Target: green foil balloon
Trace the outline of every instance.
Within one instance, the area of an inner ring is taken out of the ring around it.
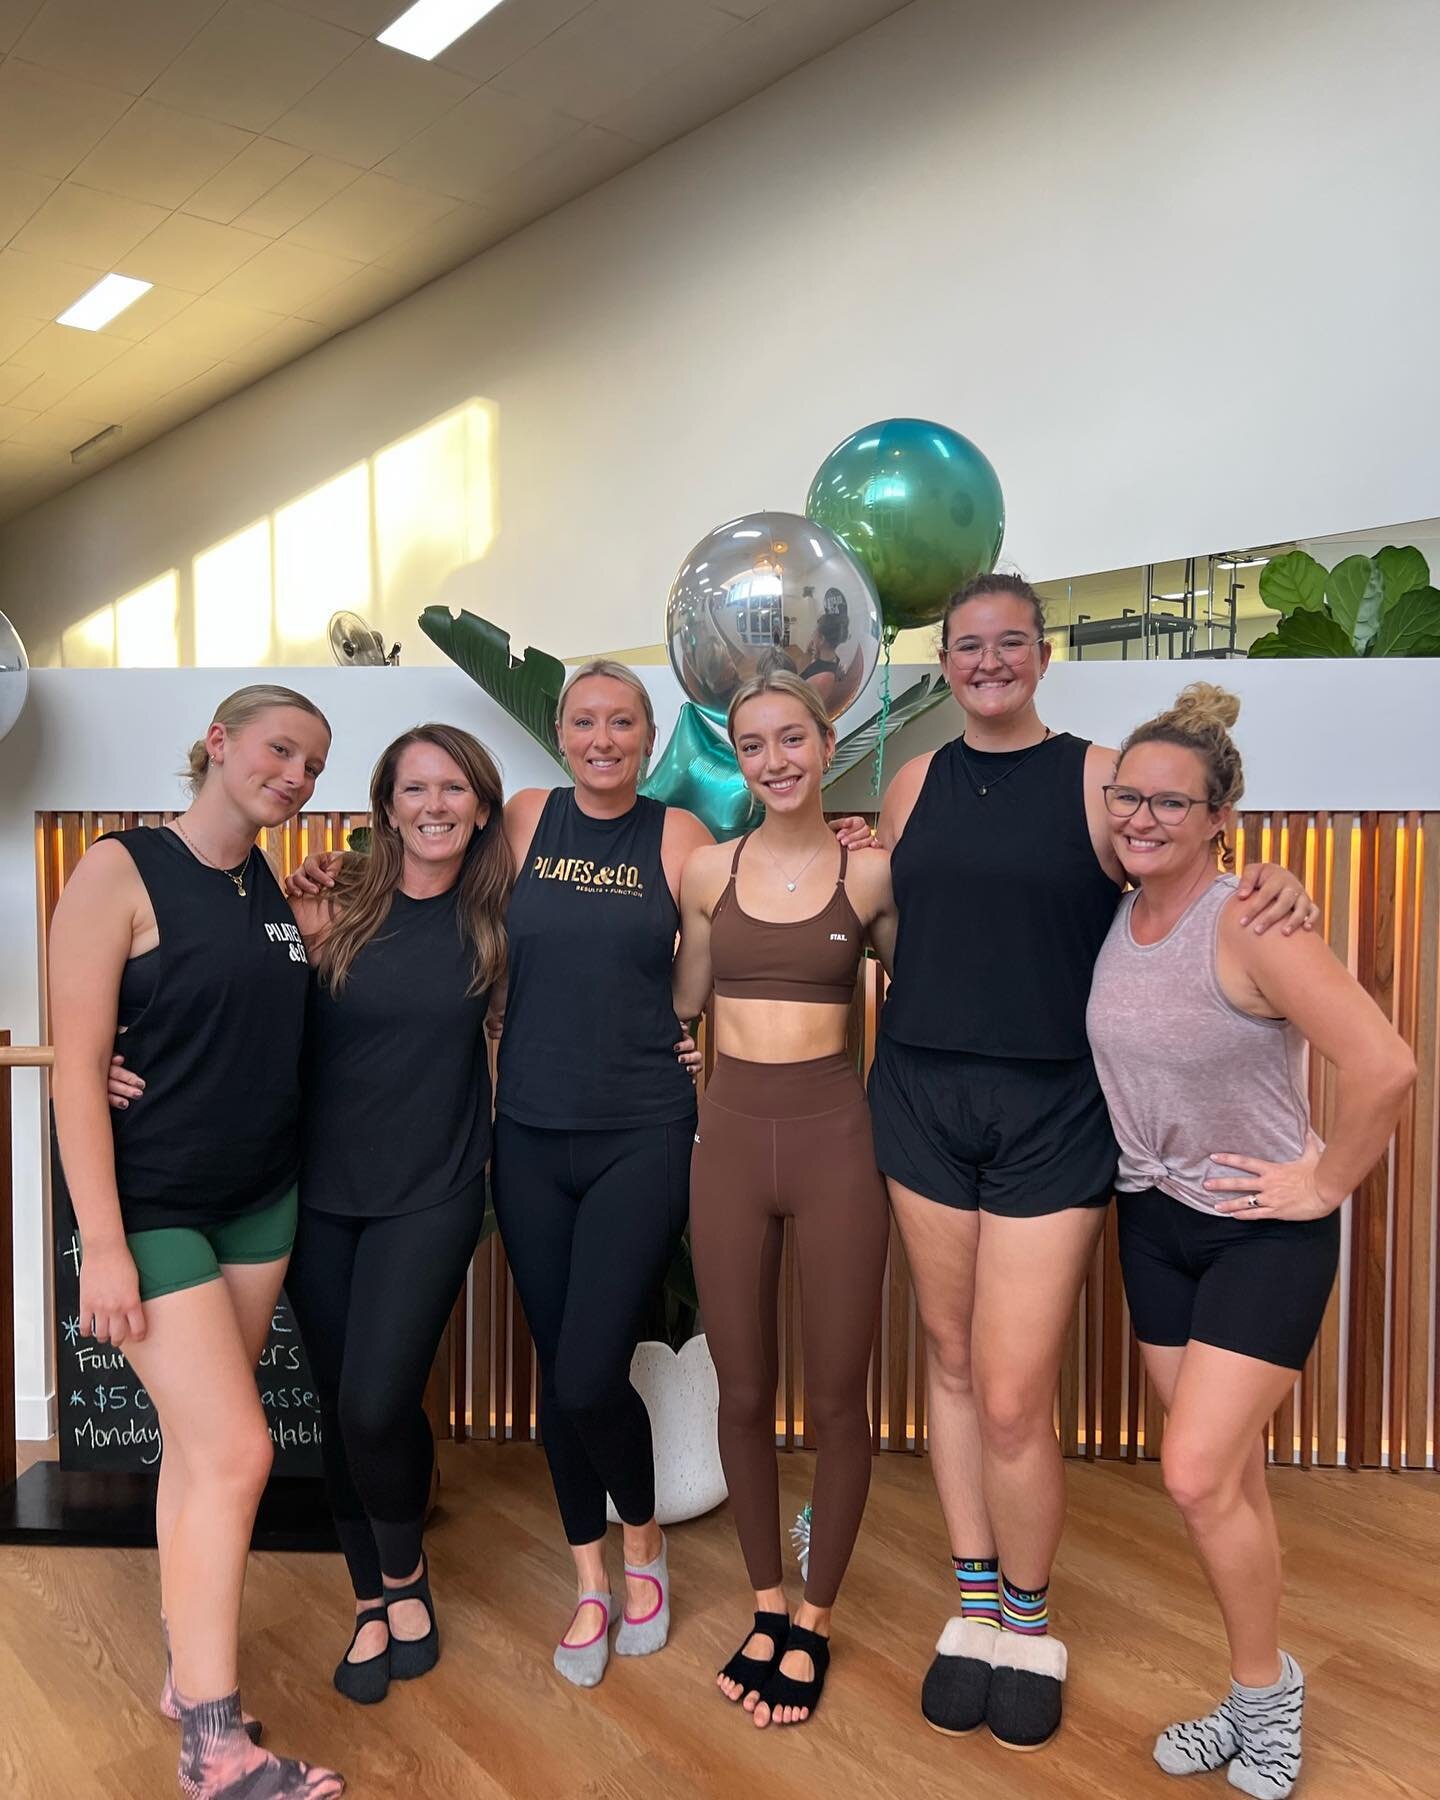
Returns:
[[[758,820],[759,812],[742,777],[735,754],[727,738],[709,725],[699,707],[687,700],[661,756],[641,785],[641,792],[667,805],[687,809],[699,817],[719,841],[735,837]]]
[[[805,508],[807,516],[828,528],[870,572],[879,594],[885,626],[889,632],[925,626],[939,619],[947,596],[974,576],[993,568],[1004,538],[1004,504],[996,470],[973,442],[947,426],[919,419],[899,418],[878,422],[852,434],[826,457],[812,481]]]

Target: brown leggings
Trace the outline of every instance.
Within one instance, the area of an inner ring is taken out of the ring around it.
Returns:
[[[775,1413],[778,1371],[777,1318],[784,1219],[792,1219],[801,1285],[806,1427],[817,1443],[807,1597],[814,1606],[833,1606],[855,1540],[868,1492],[872,1453],[867,1405],[867,1376],[888,1243],[888,1197],[875,1163],[868,1108],[854,1065],[844,1053],[797,1064],[765,1064],[720,1056],[705,1089],[692,1161],[691,1232],[702,1317],[719,1380],[719,1444],[740,1542],[753,1588],[761,1591],[782,1585]]]

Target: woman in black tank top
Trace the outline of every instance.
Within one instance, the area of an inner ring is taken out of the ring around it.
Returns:
[[[1123,886],[1102,796],[1116,753],[1043,726],[1034,699],[1050,657],[1039,596],[1018,576],[979,576],[950,600],[942,629],[941,667],[966,720],[961,737],[899,769],[885,795],[877,840],[890,851],[899,918],[893,983],[884,1007],[870,1089],[877,1153],[906,1249],[927,1344],[929,1435],[962,1608],[946,1627],[922,1691],[922,1711],[936,1729],[963,1734],[985,1723],[1002,1743],[1033,1749],[1059,1728],[1066,1650],[1048,1635],[1047,1588],[1064,1518],[1064,1476],[1052,1410],[1067,1331],[1111,1193],[1117,1152],[1084,1030],[1091,973]],[[1309,897],[1285,870],[1247,871],[1261,925],[1309,916]],[[858,819],[841,823],[842,841],[862,844],[869,834]]]
[[[306,962],[300,935],[255,837],[288,821],[307,802],[329,751],[330,730],[314,705],[291,690],[264,685],[230,695],[190,757],[191,806],[167,827],[121,832],[91,848],[64,889],[52,924],[49,969],[55,1051],[54,1112],[63,1170],[81,1237],[80,1324],[84,1334],[123,1350],[154,1404],[163,1435],[156,1518],[162,1597],[174,1651],[160,1705],[181,1723],[180,1791],[209,1800],[242,1790],[256,1800],[338,1795],[341,1777],[258,1749],[259,1726],[240,1713],[237,1664],[240,1605],[252,1523],[273,1453],[254,1373],[279,1293],[293,1230]],[[120,1028],[149,1081],[145,1091],[110,1120],[105,1083]]]
[[[630,1361],[686,1222],[695,1101],[691,1079],[676,1061],[678,1026],[670,996],[680,872],[688,853],[711,838],[697,818],[637,795],[637,786],[655,735],[648,694],[623,665],[592,662],[572,674],[561,696],[556,725],[575,787],[517,792],[504,814],[517,877],[509,911],[510,966],[499,1060],[492,1184],[500,1231],[537,1352],[544,1447],[577,1577],[578,1607],[553,1657],[558,1670],[576,1685],[593,1686],[605,1671],[613,1604],[604,1557],[607,1490],[622,1521],[627,1579],[617,1653],[641,1655],[662,1647],[668,1630],[669,1596],[663,1537],[654,1518],[653,1455],[648,1414],[629,1380]]]

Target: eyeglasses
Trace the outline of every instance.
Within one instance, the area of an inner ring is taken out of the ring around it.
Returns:
[[[1153,817],[1159,824],[1176,825],[1182,823],[1195,805],[1209,805],[1207,800],[1172,792],[1146,794],[1127,786],[1106,785],[1103,789],[1106,807],[1111,815],[1121,819],[1132,817],[1142,805],[1148,803]]]
[[[961,667],[978,666],[992,649],[1006,665],[1015,666],[1024,662],[1035,645],[1042,641],[1039,637],[1032,637],[1017,633],[1007,633],[991,645],[972,639],[963,639],[946,647],[943,653]]]

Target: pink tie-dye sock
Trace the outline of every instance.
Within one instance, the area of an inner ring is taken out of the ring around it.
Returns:
[[[296,1759],[276,1757],[253,1744],[245,1733],[237,1691],[223,1698],[192,1703],[177,1693],[181,1727],[181,1749],[177,1779],[180,1792],[190,1800],[333,1800],[344,1791],[344,1779],[334,1771],[311,1766]]]

